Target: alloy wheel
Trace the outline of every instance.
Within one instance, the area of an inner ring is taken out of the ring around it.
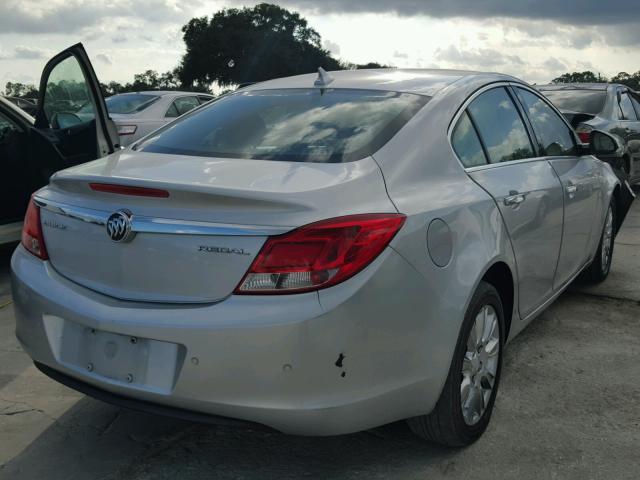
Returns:
[[[605,222],[605,226],[603,232],[601,254],[601,263],[602,271],[605,272],[608,270],[612,252],[613,246],[613,211],[611,206],[609,206]]]
[[[477,314],[467,340],[467,346],[462,365],[462,378],[460,388],[461,407],[465,423],[470,426],[474,425],[479,422],[488,406],[494,387],[499,363],[500,345],[500,330],[498,317],[493,305],[485,304]]]

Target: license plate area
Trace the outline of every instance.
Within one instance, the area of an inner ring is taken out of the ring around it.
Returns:
[[[160,393],[170,393],[174,386],[179,363],[184,356],[181,351],[182,347],[178,344],[150,339],[119,334],[89,327],[53,316],[45,316],[45,324],[50,343],[57,360],[66,367],[109,382]]]

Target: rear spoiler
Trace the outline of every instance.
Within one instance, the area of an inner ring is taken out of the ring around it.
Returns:
[[[566,118],[569,123],[575,128],[581,123],[591,120],[596,116],[591,114],[569,111],[567,110],[563,111],[561,110],[562,115]]]

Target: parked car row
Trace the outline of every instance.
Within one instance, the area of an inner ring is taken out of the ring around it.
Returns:
[[[626,179],[632,183],[640,181],[640,94],[623,85],[617,84],[564,84],[560,85],[545,85],[536,87],[559,108],[571,123],[583,143],[589,143],[590,133],[594,130],[601,130],[617,136],[623,143],[625,151],[619,165],[613,165],[622,171]]]
[[[111,118],[116,124],[121,146],[125,147],[195,108],[212,100],[214,96],[201,93],[168,91],[142,91],[144,92],[126,93],[106,98],[106,106]]]
[[[626,181],[612,170],[628,157],[632,141],[612,129],[600,130],[593,124],[588,136],[578,136],[565,116],[540,92],[514,77],[498,74],[429,70],[363,70],[303,75],[254,84],[203,106],[204,97],[145,92],[112,99],[109,112],[85,50],[79,44],[54,57],[44,69],[35,121],[0,101],[4,144],[12,174],[2,178],[21,204],[3,218],[18,219],[19,209],[27,209],[20,243],[11,259],[17,338],[40,370],[61,383],[115,404],[193,419],[255,422],[293,434],[330,435],[352,432],[403,419],[421,437],[448,446],[468,445],[487,428],[499,386],[505,345],[579,276],[598,283],[609,275],[616,234],[634,197]],[[117,130],[134,125],[142,131],[146,112],[181,112],[180,101],[197,107],[123,150]],[[591,108],[594,120],[609,107]]]

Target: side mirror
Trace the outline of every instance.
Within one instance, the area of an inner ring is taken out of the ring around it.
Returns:
[[[625,147],[622,140],[617,136],[597,130],[591,132],[589,145],[591,154],[602,160],[610,161],[616,159],[623,159]]]
[[[77,115],[73,113],[65,112],[57,112],[52,115],[51,122],[53,128],[60,129],[64,129],[69,128],[82,123],[82,119]]]

